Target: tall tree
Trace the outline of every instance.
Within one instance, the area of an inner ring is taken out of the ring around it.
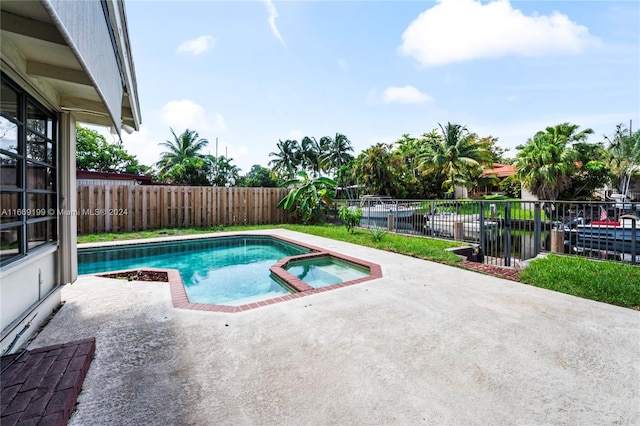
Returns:
[[[120,143],[110,143],[106,141],[105,137],[96,131],[84,127],[76,123],[76,168],[80,170],[107,172],[142,174],[152,174],[151,168],[147,166],[139,164],[137,158],[133,155],[128,153]],[[29,145],[37,149],[41,145],[35,144]]]
[[[319,159],[321,169],[334,178],[337,184],[341,189],[343,194],[350,198],[354,196],[351,192],[349,186],[351,186],[351,180],[348,173],[345,173],[348,165],[352,162],[354,158],[352,154],[353,148],[349,139],[344,135],[340,133],[336,133],[335,138],[325,136],[320,139],[320,144],[323,148],[323,152]]]
[[[240,168],[233,164],[233,159],[222,155],[217,157],[208,154],[205,158],[209,164],[209,181],[212,186],[234,186],[240,178]]]
[[[571,147],[572,143],[585,141],[589,134],[593,133],[592,129],[588,129],[578,132],[579,126],[568,123],[563,123],[538,132],[524,144],[515,148],[519,151],[516,157],[516,175],[530,191],[540,199],[556,200],[561,192],[569,187],[573,176],[577,170],[578,152]]]
[[[277,144],[278,151],[269,153],[269,156],[275,158],[268,162],[269,165],[278,177],[283,180],[288,180],[294,177],[299,165],[298,154],[300,147],[296,140],[288,139],[284,141],[280,140]]]
[[[273,178],[271,173],[269,169],[257,164],[252,166],[249,172],[244,177],[243,181],[243,185],[247,187],[277,187],[277,181]]]
[[[203,159],[204,155],[200,152],[208,143],[208,139],[200,138],[198,132],[187,129],[181,134],[177,135],[172,128],[169,128],[174,139],[159,143],[159,146],[166,148],[166,151],[162,152],[160,160],[156,164],[159,170],[159,174],[161,178],[173,167],[177,165],[185,164],[184,161],[188,159]],[[175,182],[178,183],[191,183],[189,182]]]
[[[628,188],[628,184],[633,174],[640,174],[640,130],[632,133],[620,124],[616,126],[614,137],[609,140],[610,144],[607,148],[609,155],[609,165],[612,175],[612,183],[617,186],[620,193],[624,193]]]
[[[436,137],[426,138],[427,150],[421,157],[420,167],[426,171],[435,171],[440,173],[444,176],[443,189],[447,189],[455,194],[455,186],[469,187],[473,183],[473,178],[479,176],[482,170],[482,166],[490,162],[491,156],[486,143],[479,140],[475,134],[469,133],[466,127],[458,124],[447,123],[445,126],[439,125],[441,133]]]
[[[320,143],[313,137],[304,136],[300,144],[300,148],[298,155],[299,163],[303,170],[309,171],[314,177],[319,176],[321,167],[320,166],[320,158],[322,155],[322,150],[325,146],[321,147]]]
[[[362,151],[360,155],[355,159],[352,171],[354,177],[364,194],[379,195],[388,195],[393,197],[404,198],[404,186],[400,178],[403,165],[401,156],[393,150],[393,144],[378,143]]]

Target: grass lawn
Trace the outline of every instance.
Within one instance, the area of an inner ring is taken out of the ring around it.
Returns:
[[[524,283],[580,297],[629,308],[640,310],[640,267],[611,262],[595,261],[577,257],[550,255],[546,258],[534,260],[521,274],[520,280]],[[281,228],[352,243],[420,258],[450,265],[454,265],[462,259],[445,249],[463,245],[455,242],[387,233],[380,241],[374,241],[370,232],[362,229],[357,229],[354,234],[347,233],[346,227],[328,224],[321,225],[266,225],[200,228],[166,229],[125,233],[113,233],[93,234],[78,236],[78,243],[117,241],[179,235],[190,235],[224,231],[244,231],[256,229],[266,229]]]
[[[585,258],[555,255],[551,254],[547,258],[534,260],[522,273],[520,277],[521,281],[525,283],[580,297],[616,305],[640,310],[640,267],[605,261],[591,261]]]

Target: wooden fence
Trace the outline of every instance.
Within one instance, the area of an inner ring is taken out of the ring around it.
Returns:
[[[275,208],[279,201],[289,192],[287,188],[192,187],[186,186],[151,186],[99,185],[97,186],[80,186],[77,190],[77,214],[78,234],[108,232],[150,230],[163,228],[224,226],[250,224],[271,224],[286,223],[289,219],[289,212]]]

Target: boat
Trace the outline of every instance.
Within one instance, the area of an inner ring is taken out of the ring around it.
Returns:
[[[390,214],[397,218],[409,218],[420,208],[403,204],[387,196],[371,195],[366,195],[361,197],[359,205],[355,206],[350,206],[349,209],[353,211],[360,210],[362,211],[362,220],[366,220],[370,219],[375,220],[386,220]]]
[[[640,217],[630,214],[626,214],[620,216],[618,221],[592,221],[587,224],[579,224],[575,225],[576,241],[575,245],[578,251],[591,251],[595,250],[599,251],[612,252],[620,254],[632,254],[640,255]]]
[[[479,214],[464,214],[448,213],[444,213],[430,214],[424,215],[427,223],[424,225],[425,233],[444,238],[451,238],[455,237],[454,229],[456,223],[462,223],[462,238],[465,240],[479,240],[479,236],[481,227]],[[494,231],[499,228],[499,222],[491,220],[484,220],[484,227],[485,231]],[[495,232],[490,235],[495,237]]]

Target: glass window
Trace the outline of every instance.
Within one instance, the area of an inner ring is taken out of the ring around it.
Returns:
[[[19,256],[23,251],[20,247],[20,243],[22,232],[22,226],[14,226],[16,227],[11,227],[0,229],[0,262],[3,264]]]
[[[3,116],[0,116],[0,149],[14,153],[19,153],[18,142],[18,136],[17,132],[18,126],[14,123]]]
[[[46,163],[51,163],[48,161],[47,148],[47,140],[35,134],[28,130],[27,135],[27,157],[38,161]]]
[[[0,186],[7,188],[16,188],[21,187],[21,165],[22,161],[12,156],[0,153]]]
[[[46,220],[34,223],[27,224],[28,236],[28,249],[32,249],[45,243],[54,241],[54,234],[52,228],[53,221]]]
[[[55,176],[53,170],[49,167],[31,162],[32,161],[27,161],[27,188],[32,189],[53,190],[54,186],[54,180]]]
[[[5,114],[10,117],[16,119],[18,118],[18,93],[3,81],[0,92],[0,108],[3,114]]]
[[[27,197],[27,208],[30,212],[30,218],[37,217],[49,216],[53,216],[56,214],[54,212],[50,212],[49,209],[55,210],[56,206],[56,198],[54,194],[40,193],[29,193]]]
[[[0,121],[0,209],[2,215],[0,219],[0,265],[4,265],[29,253],[34,248],[56,241],[57,236],[56,149],[56,125],[55,114],[40,106],[37,101],[23,91],[2,72],[1,76]]]
[[[19,201],[21,193],[15,192],[8,192],[2,191],[0,194],[0,223],[5,223],[16,222],[22,220],[20,215],[18,215],[20,209],[20,205]]]
[[[52,134],[52,120],[49,115],[45,113],[40,109],[36,107],[33,103],[29,102],[27,104],[27,127],[32,130],[46,137],[51,138]]]

